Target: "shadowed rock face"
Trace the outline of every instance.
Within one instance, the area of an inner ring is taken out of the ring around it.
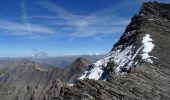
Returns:
[[[149,2],[143,4],[140,11],[138,15],[135,15],[132,19],[131,23],[126,28],[125,32],[120,39],[114,46],[111,52],[113,52],[118,49],[120,53],[124,50],[129,46],[133,44],[134,48],[131,50],[131,54],[136,56],[132,60],[139,62],[137,64],[133,64],[129,68],[122,66],[120,67],[128,69],[121,69],[120,73],[115,73],[114,70],[115,67],[118,66],[114,60],[112,60],[116,58],[115,56],[109,58],[107,65],[102,69],[105,74],[108,70],[108,74],[104,81],[100,80],[92,80],[88,79],[88,77],[83,80],[79,80],[74,86],[70,87],[64,87],[59,97],[54,99],[61,100],[113,100],[135,100],[133,99],[141,100],[145,99],[146,100],[150,99],[155,100],[169,100],[170,98],[170,61],[169,63],[170,55],[170,4],[162,4],[155,2]],[[151,52],[148,53],[149,57],[148,59],[143,59],[141,54],[145,53],[143,44],[145,43],[144,38],[146,38],[146,34],[150,34],[149,42],[151,37],[154,47]],[[128,65],[131,60],[129,60]]]
[[[73,83],[77,78],[81,76],[81,74],[85,71],[89,64],[87,60],[82,58],[79,58],[72,63],[72,64],[67,67],[67,69],[56,68],[48,67],[43,67],[35,62],[26,60],[19,61],[1,70],[0,71],[0,100],[46,100],[50,100],[51,98],[59,96],[59,95],[61,91],[64,86],[70,83]]]
[[[69,71],[69,75],[67,76],[70,76],[68,80],[69,83],[74,83],[82,74],[85,70],[87,70],[89,65],[91,65],[91,63],[85,59],[80,57],[81,58],[77,58],[72,64],[67,67],[67,68]]]

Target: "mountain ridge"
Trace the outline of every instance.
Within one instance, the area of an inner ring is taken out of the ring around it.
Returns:
[[[87,63],[91,64],[85,59],[83,58],[77,58],[72,64],[68,66],[68,69],[59,68],[51,67],[46,67],[39,64],[33,61],[27,60],[21,60],[14,63],[9,66],[4,68],[5,69],[0,70],[0,100],[15,100],[13,99],[20,100],[41,100],[46,99],[50,100],[53,96],[59,96],[61,89],[65,86],[74,83],[78,77],[80,77],[83,72],[84,71],[85,71],[87,67]],[[53,95],[53,92],[55,92],[55,95]],[[76,63],[76,67],[75,65],[74,63]]]
[[[155,25],[158,23],[155,23],[160,21],[157,18],[157,17],[162,21],[168,22],[166,19],[167,19],[166,14],[165,19],[162,13],[164,11],[168,11],[158,7],[156,7],[160,5],[156,2],[148,2],[150,3],[145,3],[143,4],[139,13],[139,15],[135,15],[132,19],[131,23],[128,25],[124,33],[120,38],[118,42],[115,44],[114,45],[111,51],[102,59],[95,63],[93,69],[85,73],[86,74],[80,78],[84,77],[96,79],[100,79],[100,78],[104,72],[105,71],[101,70],[107,66],[107,63],[111,63],[115,65],[111,65],[116,67],[110,70],[114,70],[114,73],[119,74],[128,72],[132,69],[130,68],[134,66],[139,62],[146,61],[152,63],[154,62],[157,63],[160,56],[153,52],[156,52],[158,47],[161,49],[162,48],[160,44],[161,43],[168,42],[168,38],[165,42],[165,40],[162,40],[157,37],[155,37],[155,33],[157,33],[152,27],[156,27]],[[91,77],[90,74],[91,74],[95,75],[92,73],[94,70],[98,70],[99,75],[95,77]],[[153,15],[152,13],[156,10],[159,8],[162,11],[156,12],[159,13],[158,15]],[[165,38],[164,35],[160,35],[164,33],[159,33],[159,37]],[[152,9],[151,11],[149,10],[148,12],[147,8],[149,8],[151,9],[150,7],[154,7]],[[168,31],[170,30],[168,29],[164,29]],[[155,40],[154,42],[154,38],[157,40],[156,42]],[[158,41],[160,41],[158,45],[157,42]],[[163,63],[168,63],[168,61],[167,61]],[[144,26],[147,24],[149,26]],[[170,46],[167,46],[167,50],[168,48]],[[153,19],[153,17],[155,18],[157,19]],[[160,59],[164,59],[162,58],[160,58]],[[159,4],[162,5],[164,4]],[[154,8],[154,11],[152,11],[153,10]]]
[[[170,4],[166,4],[154,2],[143,3],[138,15],[135,15],[132,19],[131,23],[127,27],[124,33],[121,37],[119,41],[114,45],[112,50],[102,59],[95,63],[81,76],[79,81],[72,87],[64,87],[63,92],[58,98],[62,100],[85,100],[83,99],[90,100],[104,100],[108,99],[119,100],[127,100],[138,99],[136,100],[151,99],[166,100],[170,99],[170,77],[170,69],[168,59],[170,59],[169,47],[170,39],[170,20],[169,22],[170,15],[169,10],[170,12]]]

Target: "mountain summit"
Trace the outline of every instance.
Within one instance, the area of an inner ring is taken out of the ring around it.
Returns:
[[[65,87],[59,98],[61,99],[80,100],[111,100],[109,99],[118,100],[126,100],[141,99],[139,100],[147,99],[145,100],[151,99],[166,100],[170,99],[170,65],[169,61],[170,57],[170,25],[170,4],[166,4],[154,2],[143,3],[140,11],[138,15],[136,15],[132,18],[131,22],[127,27],[124,33],[120,38],[118,42],[114,45],[112,50],[102,59],[98,61],[89,67],[80,78],[80,80],[72,87]],[[100,81],[104,79],[106,81]]]
[[[88,69],[88,67],[91,63],[87,60],[84,58],[80,57],[78,58],[74,61],[72,61],[74,62],[67,67],[67,68],[69,72],[68,77],[69,75],[69,80],[67,80],[71,83],[75,82],[81,75],[84,71]]]
[[[100,79],[104,79],[108,77],[111,73],[114,74],[118,74],[116,75],[128,73],[138,64],[147,63],[154,65],[154,64],[158,64],[158,62],[162,64],[167,64],[170,62],[168,61],[170,53],[168,52],[170,46],[168,45],[169,41],[169,36],[168,32],[170,31],[169,28],[170,8],[168,4],[159,4],[155,2],[148,2],[150,3],[145,3],[143,4],[141,9],[139,15],[135,15],[132,19],[131,23],[128,25],[124,33],[116,44],[114,45],[112,50],[102,59],[95,63],[94,64],[92,68],[79,78],[82,79],[87,78],[92,79],[96,79],[96,80]]]

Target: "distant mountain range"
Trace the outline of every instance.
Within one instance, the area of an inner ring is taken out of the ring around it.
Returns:
[[[26,58],[28,57],[20,58],[21,57],[15,58],[0,58],[0,100],[49,100],[53,98],[55,96],[59,96],[61,91],[62,91],[62,87],[68,86],[72,86],[72,85],[82,74],[85,70],[87,70],[89,65],[90,65],[94,62],[102,58],[105,55],[85,55],[79,56],[81,55],[77,56],[71,56],[51,57],[32,57]],[[52,95],[54,91],[55,95]]]
[[[80,57],[87,59],[88,59],[89,62],[93,63],[97,61],[105,56],[105,54],[95,55],[96,54],[92,55],[78,55],[64,56],[52,57],[38,58],[35,57],[29,58],[28,59],[39,63],[44,65],[48,65],[56,67],[60,67],[61,68],[65,67],[70,64],[75,60]]]
[[[96,54],[92,55],[76,55],[64,56],[48,57],[23,57],[9,58],[5,57],[7,58],[0,58],[0,68],[3,67],[4,67],[10,64],[20,60],[27,60],[34,61],[38,63],[47,67],[48,66],[54,67],[58,67],[62,68],[66,67],[70,64],[75,60],[80,57],[87,59],[88,59],[89,62],[93,63],[97,61],[105,56],[105,54],[95,55]]]
[[[46,67],[39,64],[33,61],[27,60],[20,60],[13,63],[6,67],[1,68],[0,71],[0,100],[44,100],[48,99],[49,100],[53,98],[55,96],[59,96],[60,93],[62,88],[63,87],[67,85],[70,86],[77,80],[88,67],[88,66],[92,64],[87,60],[83,58],[78,58],[65,68]],[[53,93],[54,91],[55,95]]]

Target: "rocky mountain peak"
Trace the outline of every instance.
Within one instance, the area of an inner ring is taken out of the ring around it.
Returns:
[[[148,3],[143,3],[143,4],[139,12],[139,14],[152,15],[159,15],[159,10],[160,10],[159,6],[160,4],[156,2],[146,2]]]
[[[156,99],[161,100],[170,100],[170,73],[170,65],[169,61],[170,57],[170,25],[170,18],[169,14],[170,10],[170,4],[166,4],[154,2],[149,2],[143,4],[140,11],[138,15],[136,15],[132,18],[131,22],[127,27],[125,31],[118,41],[113,47],[111,51],[102,59],[98,61],[89,67],[80,78],[80,79],[74,86],[70,87],[65,87],[60,97],[61,100],[67,99],[72,100],[123,100],[149,100],[147,99],[154,100]],[[104,79],[106,81],[100,81]]]
[[[76,59],[72,62],[74,63],[71,63],[68,67],[68,69],[72,70],[81,69],[85,69],[83,68],[87,69],[87,67],[91,64],[87,59],[80,57]]]
[[[85,62],[83,61],[88,62],[90,62],[88,60],[82,57],[80,57],[74,60],[76,61],[73,62]]]
[[[155,2],[150,2],[146,3],[143,3],[143,4],[139,13],[139,14],[143,16],[143,15],[147,16],[146,15],[150,17],[154,17],[153,18],[157,16],[158,17],[166,18],[169,19],[170,15],[170,7],[169,6],[170,4],[159,3]]]
[[[170,8],[169,10],[170,5],[169,4],[165,4],[154,2],[149,2],[143,4],[139,13],[139,15],[135,15],[132,19],[130,24],[127,27],[125,31],[116,44],[115,43],[112,49],[104,58],[93,64],[94,65],[79,78],[82,79],[86,78],[93,79],[106,79],[109,75],[114,74],[118,75],[128,73],[138,64],[144,63],[157,64],[160,62],[158,59],[165,57],[163,63],[160,64],[164,64],[168,63],[166,59],[165,58],[170,58],[169,56],[167,57],[163,54],[160,53],[160,50],[163,50],[169,54],[168,52],[163,49],[162,45],[168,50],[169,46],[168,45],[164,45],[164,43],[168,42],[168,37],[165,37],[165,33],[168,36],[169,28],[169,24],[170,12],[169,14]],[[163,38],[167,38],[167,40],[163,40]]]
[[[89,65],[91,65],[91,64],[87,59],[80,57],[78,58],[71,64],[67,67],[68,70],[70,75],[68,76],[70,76],[69,80],[72,84],[73,81],[74,83],[76,78],[77,80],[81,75],[83,72],[87,70]]]

